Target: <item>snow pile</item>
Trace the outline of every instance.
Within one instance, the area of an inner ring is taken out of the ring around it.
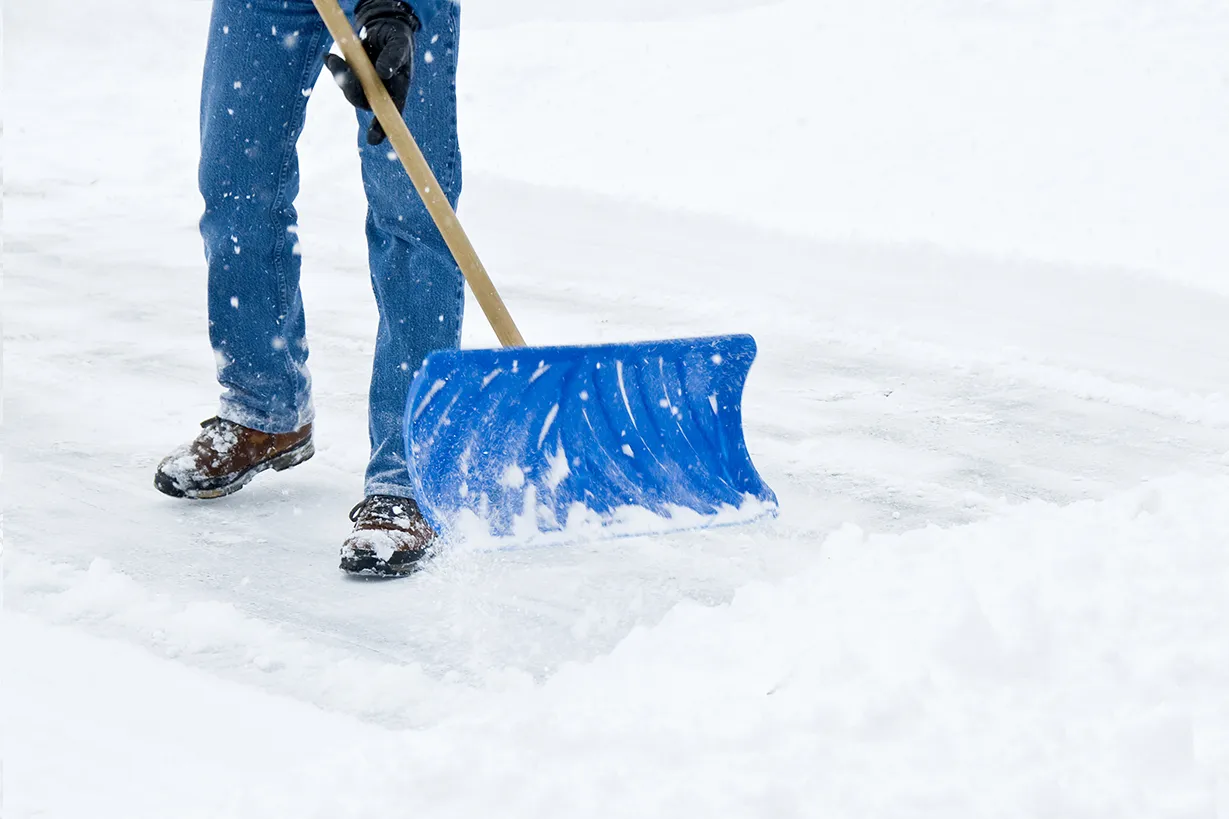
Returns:
[[[679,605],[656,627],[635,629],[608,657],[566,666],[543,684],[477,695],[451,716],[421,731],[385,732],[320,716],[319,758],[294,761],[257,784],[235,776],[235,793],[210,795],[204,806],[225,795],[227,808],[179,815],[340,817],[437,816],[661,816],[1226,817],[1229,811],[1229,519],[1229,476],[1161,480],[1106,500],[1062,507],[1033,502],[971,526],[868,536],[851,525],[829,536],[810,568],[784,583],[749,585],[726,606]],[[128,768],[150,749],[116,742],[129,756],[96,764]],[[164,718],[192,725],[191,715],[171,709]],[[264,694],[252,693],[251,705],[263,709]]]
[[[1166,480],[1108,500],[1061,508],[1033,502],[995,519],[953,530],[931,528],[896,536],[870,536],[850,527],[830,536],[813,568],[785,584],[746,587],[727,607],[678,606],[657,628],[635,631],[608,657],[564,670],[540,689],[499,698],[486,713],[467,715],[450,725],[405,738],[401,753],[373,763],[406,815],[447,804],[460,815],[475,815],[500,803],[503,815],[968,816],[1225,817],[1229,806],[1229,477]]]

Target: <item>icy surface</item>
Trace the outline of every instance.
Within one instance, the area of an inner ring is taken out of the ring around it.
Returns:
[[[752,331],[761,348],[744,403],[749,449],[782,503],[779,519],[748,527],[507,552],[468,543],[407,583],[347,583],[335,569],[367,455],[365,401],[376,322],[366,270],[352,115],[333,88],[313,96],[304,144],[300,234],[318,416],[316,458],[213,503],[175,503],[152,490],[152,468],[216,411],[194,187],[199,67],[208,2],[13,0],[5,6],[5,585],[3,721],[5,817],[808,816],[1229,817],[1229,149],[1229,22],[1218,4],[1148,0],[1070,4],[884,0],[855,4],[742,0],[470,2],[459,92],[467,178],[463,219],[528,339],[545,344]],[[495,343],[474,308],[465,343]]]

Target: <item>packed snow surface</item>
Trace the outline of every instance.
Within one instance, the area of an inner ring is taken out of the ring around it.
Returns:
[[[366,460],[366,384],[376,324],[367,278],[352,113],[327,81],[315,90],[302,150],[301,244],[318,419],[316,458],[213,503],[174,502],[152,490],[152,468],[215,410],[195,188],[197,84],[209,4],[203,0],[10,0],[5,9],[5,597],[2,719],[5,817],[852,817],[1229,817],[1229,230],[1229,11],[1197,0],[763,2],[752,0],[466,2],[459,91],[467,179],[461,216],[528,339],[550,345],[751,331],[761,347],[744,402],[748,446],[781,501],[779,518],[720,530],[508,550],[472,537],[411,580],[379,584],[344,581],[335,567]],[[477,309],[470,309],[466,344],[495,344]]]

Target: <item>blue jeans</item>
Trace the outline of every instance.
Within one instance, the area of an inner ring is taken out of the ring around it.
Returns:
[[[306,106],[332,41],[310,0],[214,0],[202,91],[200,188],[206,204],[201,226],[208,268],[210,334],[222,389],[220,417],[272,434],[293,431],[313,420],[305,319],[299,284],[300,268],[295,200],[300,186],[296,144],[304,125]],[[366,227],[370,269],[379,315],[369,406],[371,456],[365,480],[366,493],[411,497],[402,441],[401,420],[411,378],[429,351],[459,346],[464,298],[462,275],[399,162],[390,159],[390,145],[368,146],[364,137],[372,115],[359,112],[357,134],[368,209]],[[461,189],[461,164],[457,140],[455,91],[459,22],[458,6],[445,2],[417,34],[414,79],[404,116],[454,208]],[[356,0],[342,0],[349,14]]]

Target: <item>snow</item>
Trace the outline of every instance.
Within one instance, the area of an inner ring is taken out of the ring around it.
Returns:
[[[743,405],[749,449],[782,501],[776,521],[686,534],[509,550],[461,545],[409,582],[345,582],[335,568],[367,455],[365,401],[376,324],[362,245],[363,208],[350,112],[331,86],[311,96],[300,220],[319,448],[312,462],[213,503],[176,503],[152,491],[152,468],[215,410],[195,188],[197,86],[208,2],[14,0],[5,6],[5,580],[3,726],[6,817],[784,816],[1229,817],[1229,231],[1229,15],[1198,0],[760,2],[749,0],[467,2],[459,94],[467,179],[461,216],[528,339],[541,345],[751,331],[761,347]],[[465,343],[491,346],[495,337],[471,308]]]
[[[852,524],[833,532],[795,575],[779,583],[749,583],[721,607],[680,602],[654,627],[633,629],[610,653],[589,663],[567,663],[541,685],[522,677],[459,700],[404,667],[389,664],[384,680],[362,664],[325,665],[313,643],[270,640],[278,655],[251,658],[270,685],[310,684],[328,668],[328,685],[413,711],[443,693],[455,712],[410,731],[390,731],[154,659],[139,650],[11,615],[6,640],[21,673],[13,696],[65,703],[50,713],[11,712],[6,727],[23,739],[10,771],[13,803],[27,806],[29,781],[54,781],[57,767],[78,759],[91,800],[107,794],[126,807],[115,815],[459,816],[814,815],[1106,816],[1222,816],[1229,764],[1229,657],[1222,640],[1229,623],[1229,476],[1166,479],[1110,498],[1063,507],[1034,501],[969,526],[869,536]],[[269,627],[228,613],[153,607],[140,588],[98,564],[42,596],[43,616],[70,623],[117,617],[158,624],[162,653],[182,658],[261,646]],[[83,804],[80,790],[50,790],[39,805],[54,816]],[[155,783],[131,792],[134,770]],[[120,736],[125,754],[107,753]]]

